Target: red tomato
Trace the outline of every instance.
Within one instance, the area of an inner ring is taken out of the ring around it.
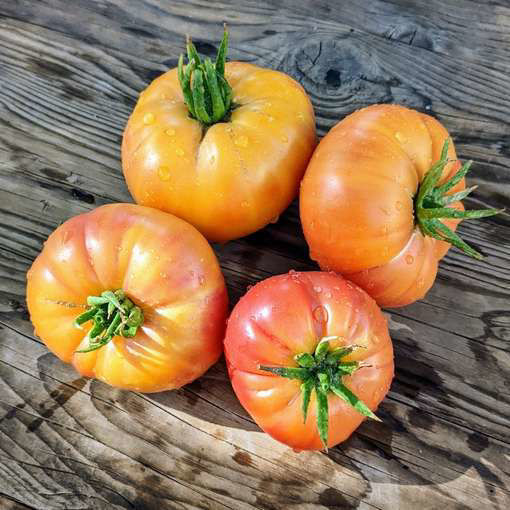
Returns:
[[[205,372],[220,357],[227,310],[227,294],[223,278],[216,258],[208,243],[194,227],[169,214],[149,208],[127,204],[115,204],[104,206],[66,221],[51,234],[27,275],[27,302],[36,333],[59,358],[72,364],[83,375],[96,378],[118,387],[145,392],[153,392],[176,388],[190,382]],[[94,314],[77,327],[75,318],[87,319],[87,314]],[[92,339],[94,328],[102,330]],[[111,334],[106,330],[111,326]]]
[[[234,390],[240,401],[260,427],[274,438],[298,450],[312,450],[334,445],[348,438],[366,416],[374,417],[373,412],[389,390],[394,370],[392,345],[385,319],[375,302],[363,290],[333,273],[318,272],[292,273],[272,277],[256,285],[237,303],[228,322],[225,344],[225,353],[229,372]],[[304,422],[305,407],[308,415]]]
[[[439,261],[453,244],[473,257],[481,258],[480,254],[463,242],[454,231],[460,219],[482,217],[497,214],[497,210],[465,211],[460,200],[468,194],[463,177],[469,168],[469,163],[460,168],[453,143],[445,144],[449,134],[437,120],[424,114],[396,105],[373,105],[349,115],[339,123],[322,139],[311,160],[302,183],[300,195],[300,214],[304,233],[310,248],[310,255],[322,268],[339,272],[362,287],[382,306],[403,306],[423,297],[435,281]]]

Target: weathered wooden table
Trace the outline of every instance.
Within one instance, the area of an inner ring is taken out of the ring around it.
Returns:
[[[204,0],[185,2],[155,0],[0,0],[0,507],[50,509],[174,508],[245,509],[509,509],[510,503],[510,225],[508,213],[484,221],[465,223],[459,228],[465,239],[488,255],[481,263],[452,250],[442,262],[437,282],[425,300],[403,309],[389,311],[396,356],[396,376],[391,392],[378,411],[384,423],[366,423],[345,443],[325,453],[297,454],[263,434],[235,400],[222,360],[201,379],[179,391],[148,395],[118,391],[96,381],[85,380],[55,358],[33,334],[25,304],[25,273],[50,232],[65,219],[105,203],[130,200],[120,168],[119,149],[123,127],[141,89],[167,68],[175,66],[188,32],[203,54],[214,54],[225,20],[232,31],[230,57],[284,70],[301,82],[313,100],[320,135],[352,110],[376,102],[397,102],[436,115],[451,132],[461,157],[475,160],[470,182],[480,184],[468,206],[509,206],[510,191],[510,3],[506,1],[431,0],[423,1],[237,1],[235,6]],[[250,237],[216,247],[234,304],[250,283],[292,269],[312,269],[294,203],[279,222]]]

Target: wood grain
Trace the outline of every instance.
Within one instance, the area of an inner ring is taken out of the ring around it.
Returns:
[[[481,222],[465,222],[459,229],[465,239],[488,256],[479,263],[452,249],[442,263],[436,284],[424,300],[403,309],[388,312],[396,356],[396,380],[380,410],[383,424],[366,423],[345,443],[325,453],[295,453],[263,435],[232,394],[223,360],[198,381],[183,389],[149,396],[115,390],[95,381],[82,379],[69,367],[59,362],[33,335],[25,304],[25,273],[52,229],[71,216],[112,201],[131,201],[119,166],[121,132],[140,91],[164,70],[175,65],[187,32],[192,36],[203,54],[215,54],[223,20],[230,24],[231,57],[286,71],[301,82],[313,100],[320,135],[352,110],[377,102],[399,102],[436,116],[449,128],[461,158],[474,160],[470,182],[481,185],[468,202],[469,207],[508,206],[510,195],[510,6],[507,2],[443,1],[289,1],[221,3],[195,0],[191,2],[25,0],[0,3],[0,508],[187,509],[348,509],[507,509],[510,505],[510,218],[507,213]],[[300,228],[297,205],[293,204],[275,224],[247,238],[216,247],[233,304],[255,281],[293,269],[313,269]]]

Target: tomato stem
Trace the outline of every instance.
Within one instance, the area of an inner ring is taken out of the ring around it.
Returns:
[[[430,169],[425,176],[421,184],[415,199],[415,213],[417,223],[423,233],[436,239],[448,242],[460,249],[468,255],[479,260],[483,258],[482,254],[475,250],[461,239],[459,235],[439,220],[447,218],[466,219],[473,219],[493,216],[505,210],[503,209],[459,210],[448,206],[457,202],[468,196],[477,187],[474,186],[453,194],[446,194],[465,177],[472,164],[472,160],[464,163],[461,167],[451,178],[439,186],[438,182],[443,172],[445,165],[451,161],[447,158],[449,143],[449,139],[445,139],[440,158]]]
[[[122,289],[114,291],[108,290],[103,292],[100,296],[88,296],[87,301],[88,309],[77,317],[74,322],[77,327],[89,321],[93,321],[92,327],[88,333],[89,346],[84,349],[75,351],[78,353],[84,353],[96,350],[104,346],[116,335],[120,335],[124,337],[132,337],[136,335],[138,329],[143,323],[144,318],[142,310],[137,306],[127,297]]]
[[[313,353],[306,352],[298,354],[294,358],[298,366],[292,367],[281,367],[259,366],[259,369],[279,376],[302,381],[300,388],[302,396],[302,409],[304,422],[306,422],[312,391],[315,391],[317,406],[317,426],[320,438],[327,451],[329,429],[328,406],[328,395],[333,394],[346,402],[361,414],[374,420],[381,421],[343,382],[343,376],[351,375],[358,369],[370,366],[362,362],[354,361],[342,361],[342,358],[350,354],[355,350],[362,347],[358,345],[343,346],[330,350],[329,342],[338,339],[336,335],[321,338]]]
[[[191,117],[201,122],[205,127],[226,119],[230,113],[233,106],[232,97],[232,89],[225,78],[225,66],[228,44],[228,32],[224,24],[224,33],[214,65],[210,58],[202,60],[189,37],[186,44],[188,63],[184,66],[182,54],[178,62],[178,76],[184,99]]]

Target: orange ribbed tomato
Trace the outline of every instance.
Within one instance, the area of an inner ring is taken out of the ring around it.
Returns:
[[[394,373],[392,344],[385,319],[375,302],[363,290],[333,273],[319,272],[292,272],[288,274],[272,277],[256,285],[238,302],[229,318],[225,341],[225,352],[229,373],[234,390],[241,403],[263,430],[279,441],[299,450],[312,450],[334,445],[348,438],[366,416],[377,418],[372,413],[388,392]]]
[[[99,379],[117,387],[145,392],[152,392],[178,388],[203,374],[220,357],[227,310],[227,295],[223,277],[216,258],[208,243],[194,227],[171,215],[153,209],[127,204],[105,205],[66,221],[51,234],[27,275],[27,302],[35,332],[61,360],[72,363],[80,374]],[[91,300],[101,302],[109,291],[115,291],[126,311],[104,304],[98,312],[108,324],[118,315],[119,331],[110,339],[103,336],[103,345],[91,336],[97,317],[78,326],[74,319],[96,310],[86,305]],[[131,332],[128,326],[137,325]],[[75,352],[93,348],[89,352]]]
[[[316,143],[314,112],[309,99],[301,86],[286,74],[240,62],[228,62],[225,67],[225,77],[233,91],[234,108],[229,117],[208,127],[190,116],[179,82],[177,69],[172,69],[156,79],[141,95],[125,129],[122,146],[122,160],[123,170],[130,192],[137,203],[170,212],[192,224],[211,241],[223,242],[249,234],[274,221],[296,196],[298,187]]]
[[[444,217],[464,211],[461,203],[448,197],[461,198],[465,186],[464,179],[458,176],[448,190],[445,184],[460,169],[453,144],[449,143],[446,157],[436,169],[437,185],[421,198],[422,207],[416,208],[416,198],[430,168],[441,159],[441,152],[449,135],[445,128],[433,117],[396,105],[374,105],[355,112],[336,125],[322,140],[312,158],[302,183],[300,198],[300,212],[304,233],[310,248],[310,256],[323,268],[339,272],[366,290],[380,305],[394,307],[406,305],[424,296],[435,280],[439,261],[451,247],[443,230],[445,225],[454,231],[460,219]],[[471,255],[479,256],[474,250],[461,246]]]

